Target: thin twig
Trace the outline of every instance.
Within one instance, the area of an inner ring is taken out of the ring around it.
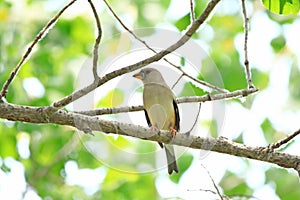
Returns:
[[[219,100],[226,99],[234,98],[243,96],[244,97],[254,93],[258,91],[257,89],[246,89],[242,90],[238,90],[236,91],[223,94],[208,94],[203,96],[191,97],[181,97],[176,99],[177,104],[185,103],[202,102]],[[92,116],[110,114],[114,114],[128,112],[132,112],[141,111],[144,109],[142,105],[137,105],[139,106],[122,107],[114,108],[102,108],[94,110],[82,111],[74,111],[77,113],[83,114],[85,115]],[[198,114],[199,116],[200,110],[200,106],[199,109]]]
[[[238,90],[231,92],[227,93],[215,94],[208,94],[203,96],[199,96],[183,97],[177,99],[177,103],[183,103],[200,102],[213,101],[217,100],[235,98],[240,97],[244,97],[249,95],[258,91],[258,89],[253,88],[251,89],[246,89]]]
[[[88,0],[89,3],[92,9],[96,22],[97,29],[98,33],[97,37],[95,41],[93,53],[93,75],[95,80],[99,78],[98,73],[97,75],[97,70],[98,54],[98,50],[99,46],[102,36],[102,30],[100,20],[95,7],[92,1],[93,0]]]
[[[198,111],[196,116],[195,119],[194,123],[193,124],[189,131],[188,131],[184,134],[190,135],[190,134],[196,125],[198,120],[201,108],[201,104],[202,105],[200,101]]]
[[[254,88],[253,81],[252,83],[251,73],[249,65],[248,54],[248,35],[249,27],[248,29],[249,19],[247,15],[247,12],[245,4],[245,0],[242,0],[242,7],[244,19],[244,30],[245,34],[244,37],[244,49],[245,57],[244,66],[245,64],[246,77],[248,85],[248,88]]]
[[[75,111],[75,113],[79,113],[84,115],[93,116],[99,115],[112,114],[125,113],[130,112],[141,111],[145,108],[144,107],[140,105],[140,106],[121,107],[115,108],[104,108],[92,110],[84,111]]]
[[[272,151],[280,147],[285,144],[287,144],[287,143],[298,135],[300,134],[300,129],[298,130],[285,138],[269,145],[267,148]]]
[[[190,12],[191,18],[191,22],[194,22],[195,20],[194,9],[193,0],[190,0]]]
[[[132,31],[128,28],[118,16],[109,4],[108,4],[106,0],[103,0],[112,14],[125,30],[129,32],[134,38],[143,44],[143,45],[154,53],[157,53],[157,51],[155,50],[146,43],[146,41],[145,41],[140,38]],[[172,66],[176,68],[182,72],[184,76],[185,76],[191,79],[196,82],[212,89],[219,92],[224,93],[228,92],[226,89],[220,88],[214,85],[210,84],[206,82],[195,78],[189,75],[182,70],[181,67],[174,64],[167,59],[165,58],[163,58],[163,60]],[[194,24],[195,19],[193,14],[193,21],[192,21]],[[177,83],[182,76],[180,76],[180,77],[176,83]]]
[[[195,21],[189,28],[183,36],[174,44],[150,57],[140,61],[136,63],[122,68],[109,73],[100,78],[84,88],[74,92],[73,93],[54,103],[53,106],[58,108],[63,107],[87,94],[110,80],[126,73],[131,72],[161,59],[165,56],[174,51],[186,43],[196,31],[204,22],[207,18],[211,12],[220,0],[211,0],[208,4],[206,8],[200,16]]]
[[[191,190],[189,189],[186,191],[189,191],[194,192],[192,191],[201,192],[209,192],[215,195],[218,195],[217,192],[213,191],[209,189],[195,189]],[[225,196],[221,196],[227,199],[230,199],[228,197],[224,195]]]
[[[242,198],[255,199],[260,200],[260,199],[256,197],[251,195],[238,194],[235,194],[231,195],[222,195],[222,197],[227,199],[238,198]],[[189,189],[187,191],[195,192],[193,191],[199,192],[197,191],[205,192],[209,192],[215,195],[217,195],[217,192],[213,191],[209,189]]]
[[[184,75],[183,72],[178,78],[174,84],[172,85],[171,89],[175,89],[174,88],[178,83]]]
[[[63,14],[65,10],[73,4],[76,0],[72,0],[59,11],[46,25],[37,35],[26,51],[17,65],[11,73],[10,76],[4,84],[0,93],[0,99],[2,99],[2,97],[6,97],[7,91],[8,88],[11,83],[23,64],[24,64],[26,60],[29,56],[32,51],[33,47],[46,35],[53,24],[55,24],[59,17]]]
[[[195,82],[207,87],[211,89],[222,93],[225,93],[230,92],[226,89],[224,89],[216,86],[204,81],[198,79],[193,77],[194,76],[191,76],[183,71],[180,66],[173,65],[172,63],[168,63],[170,64],[177,68],[182,73],[177,80],[173,85],[171,88],[173,89],[176,85],[181,79],[184,75],[185,76],[193,81],[195,81]]]
[[[126,31],[130,33],[134,38],[145,45],[148,49],[153,51],[154,53],[158,53],[153,49],[145,42],[145,41],[141,39],[132,31],[126,26],[114,11],[111,7],[106,0],[103,0],[103,1],[106,5],[110,11],[116,19]]]
[[[211,84],[201,80],[195,78],[189,75],[183,71],[181,70],[183,73],[183,75],[198,83],[203,85],[214,90],[222,93],[225,93],[230,92],[226,89],[224,89]]]
[[[221,198],[219,199],[223,200],[223,194],[222,196],[216,184],[215,183],[215,182],[210,173],[202,163],[201,164],[201,165],[206,171],[212,182],[214,187],[217,192],[217,195]]]

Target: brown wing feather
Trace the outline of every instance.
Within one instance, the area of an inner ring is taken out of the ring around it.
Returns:
[[[175,115],[175,125],[174,129],[177,131],[179,131],[180,127],[180,119],[178,107],[176,102],[174,98],[173,100],[173,104]]]
[[[152,125],[150,121],[150,119],[146,110],[145,108],[144,111],[147,123],[150,128]]]

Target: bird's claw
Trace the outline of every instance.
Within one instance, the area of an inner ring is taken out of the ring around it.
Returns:
[[[170,127],[170,131],[172,135],[173,140],[174,139],[177,133],[177,132],[174,128]]]
[[[156,127],[152,125],[151,124],[150,129],[151,131],[155,131],[156,132],[158,130],[157,127]]]
[[[160,130],[155,126],[151,125],[150,128],[151,131],[156,132],[159,134],[160,134]]]

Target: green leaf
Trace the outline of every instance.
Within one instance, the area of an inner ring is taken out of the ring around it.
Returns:
[[[253,191],[246,183],[244,179],[242,179],[231,172],[227,171],[225,175],[222,180],[221,179],[220,185],[223,189],[225,194],[228,195],[241,195],[239,194],[248,195],[252,195]]]
[[[276,186],[275,187],[276,193],[280,198],[282,200],[288,200],[299,199],[300,193],[300,189],[299,191],[300,185],[298,176],[294,173],[289,173],[286,169],[276,168],[272,168],[266,171],[266,183],[270,183],[274,184],[275,182]]]
[[[180,179],[183,174],[190,166],[192,162],[194,157],[190,154],[186,153],[179,157],[179,159],[177,161],[179,173],[177,174],[172,174],[170,177],[170,178],[174,183],[178,183]]]
[[[300,4],[299,0],[262,0],[265,7],[271,11],[272,12],[278,14],[282,14],[286,15],[291,14],[296,14],[299,12],[300,8]]]
[[[298,66],[295,65],[297,64],[293,64],[291,70],[289,80],[289,87],[290,97],[298,102],[299,102],[300,98],[300,92],[299,88],[300,82],[299,76],[300,78],[300,71],[298,67]]]
[[[277,141],[281,139],[286,137],[286,134],[282,132],[278,131],[277,131],[274,129],[272,124],[270,120],[269,122],[269,119],[265,119],[261,125],[261,127],[264,133],[264,136],[265,138],[268,143],[272,143]]]
[[[211,120],[211,122],[209,128],[210,135],[214,138],[217,138],[218,137],[217,122],[216,120]]]
[[[16,132],[15,128],[18,126],[14,125],[11,129],[11,127],[5,125],[5,123],[1,123],[3,124],[0,124],[0,139],[1,137],[0,144],[0,155],[2,158],[11,157],[17,158],[18,152],[17,154],[16,143]]]
[[[3,172],[7,173],[11,172],[11,170],[7,165],[3,164],[0,166],[0,168]]]
[[[263,72],[255,68],[251,70],[253,82],[255,86],[261,90],[265,89],[268,86],[269,82],[269,77],[268,73]]]
[[[181,31],[185,30],[190,23],[190,14],[188,14],[184,16],[175,22],[175,24],[174,24],[179,31]]]
[[[269,119],[265,119],[261,125],[261,127],[264,133],[264,136],[268,143],[270,143],[274,142],[274,136],[276,131],[273,127]]]
[[[155,186],[155,182],[153,174],[136,174],[120,172],[113,170],[109,170],[102,186],[102,191],[96,196],[101,196],[101,199],[142,199],[140,200],[147,199],[157,199],[158,195]]]
[[[195,0],[194,2],[194,6],[195,18],[196,18],[200,15],[201,15],[204,10],[205,9],[208,2],[208,0]]]
[[[243,135],[241,132],[238,137],[234,139],[234,142],[241,143],[242,145],[243,141]]]
[[[165,1],[160,1],[161,5],[166,9],[168,9],[169,6],[171,1],[169,0],[163,0]]]
[[[181,57],[180,60],[180,64],[181,66],[185,66],[186,61],[184,57]]]
[[[244,68],[241,64],[239,60],[239,56],[236,50],[229,52],[228,51],[228,55],[223,53],[221,49],[216,49],[216,52],[211,53],[211,57],[214,61],[217,67],[218,73],[216,73],[216,69],[209,63],[212,62],[208,59],[204,59],[202,66],[203,64],[203,66],[201,70],[201,74],[205,74],[205,80],[206,80],[210,83],[211,83],[220,87],[226,88],[227,90],[232,91],[242,88],[246,88],[247,86],[246,80],[245,77]],[[219,79],[218,75],[222,75]]]
[[[183,89],[179,96],[201,96],[205,94],[205,92],[201,89],[195,85],[191,82],[189,82],[185,84]]]
[[[273,39],[272,38],[271,45],[274,51],[275,52],[277,53],[285,47],[286,43],[286,42],[285,38],[281,35],[277,37]]]

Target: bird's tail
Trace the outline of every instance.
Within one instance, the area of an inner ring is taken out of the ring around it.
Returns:
[[[166,153],[168,168],[168,173],[171,175],[173,172],[174,170],[177,174],[178,173],[178,169],[177,165],[176,160],[174,149],[175,148],[171,145],[165,145],[164,144]]]

